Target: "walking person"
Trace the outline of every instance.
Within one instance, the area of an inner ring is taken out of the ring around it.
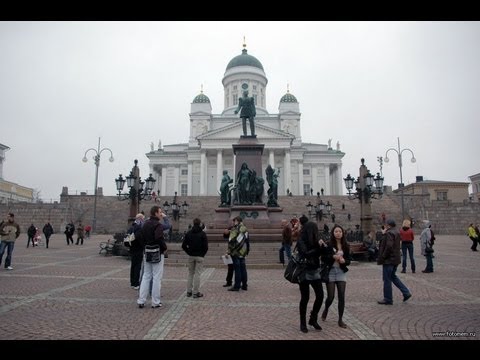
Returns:
[[[135,220],[127,231],[127,234],[134,234],[135,239],[129,243],[127,242],[126,244],[129,249],[131,261],[130,276],[130,286],[137,291],[140,287],[140,277],[143,258],[144,248],[144,243],[141,230],[144,224],[144,215],[140,213],[136,215]]]
[[[393,305],[392,283],[402,292],[404,303],[412,296],[409,290],[401,281],[397,276],[396,273],[397,268],[400,263],[400,236],[399,232],[396,228],[396,222],[392,219],[387,219],[385,227],[382,231],[383,237],[380,243],[377,264],[382,265],[383,277],[383,299],[378,301],[378,304],[387,305]]]
[[[284,265],[285,263],[284,254],[286,254],[287,258],[287,264],[291,257],[292,237],[292,230],[289,226],[289,223],[287,219],[283,219],[281,223],[282,229],[282,245],[280,249],[279,250],[279,263],[280,263]]]
[[[0,225],[0,266],[2,261],[5,250],[7,250],[7,254],[4,265],[5,269],[9,270],[13,270],[11,263],[15,240],[19,237],[20,233],[20,227],[14,220],[14,213],[8,213],[7,220]]]
[[[302,231],[300,237],[297,242],[297,248],[300,258],[306,259],[306,270],[304,278],[300,280],[299,285],[301,296],[299,305],[300,321],[300,330],[306,334],[308,331],[306,317],[308,303],[310,295],[310,285],[314,289],[315,295],[315,299],[308,323],[317,330],[322,330],[322,328],[318,323],[318,314],[322,304],[324,295],[321,281],[320,268],[320,261],[319,257],[326,248],[319,244],[324,244],[323,240],[319,240],[318,227],[316,223],[308,220],[307,216],[301,215],[300,222],[302,226]]]
[[[152,281],[151,300],[151,304],[152,308],[158,308],[162,307],[161,301],[161,281],[163,276],[164,264],[164,254],[167,249],[164,237],[164,231],[171,227],[168,219],[159,206],[153,205],[150,211],[150,218],[144,224],[141,231],[142,236],[144,241],[145,249],[151,250],[150,253],[154,253],[155,249],[159,251],[158,261],[153,255],[151,259],[145,255],[143,263],[143,275],[140,286],[139,297],[137,303],[139,308],[144,308],[147,297],[150,291],[150,284]],[[160,222],[163,218],[164,225]]]
[[[478,251],[477,248],[478,244],[479,236],[476,231],[473,223],[472,222],[469,226],[468,231],[468,235],[470,239],[471,239],[473,243],[471,247],[471,250],[474,251]]]
[[[32,247],[36,246],[34,240],[36,232],[36,228],[32,223],[28,229],[27,230],[27,234],[28,238],[27,243],[27,249],[29,246],[31,240],[32,243]]]
[[[248,286],[247,282],[248,278],[246,267],[245,258],[249,253],[250,247],[247,228],[243,223],[243,220],[239,215],[233,219],[233,226],[230,231],[228,253],[232,257],[234,268],[234,285],[227,290],[232,291],[239,291],[241,287],[243,290],[247,290]]]
[[[84,228],[81,221],[80,221],[77,228],[77,238],[76,245],[79,245],[80,239],[81,241],[81,245],[83,245],[84,241]],[[72,242],[73,244],[73,239]]]
[[[325,304],[325,308],[322,314],[322,320],[325,321],[327,317],[329,308],[333,302],[335,294],[335,287],[337,288],[338,298],[338,325],[342,328],[347,328],[347,325],[342,320],[345,306],[346,272],[350,269],[346,266],[350,265],[351,261],[350,249],[346,240],[344,229],[338,225],[334,225],[331,234],[329,245],[331,251],[327,251],[325,255],[322,256],[322,263],[327,266],[329,277],[326,285],[327,291],[327,298]]]
[[[413,245],[414,235],[413,231],[410,226],[411,224],[410,220],[405,219],[402,224],[402,227],[399,232],[400,233],[402,254],[402,269],[401,273],[406,273],[407,257],[407,250],[410,259],[411,270],[414,274],[416,269],[414,256],[414,247]]]
[[[206,233],[203,230],[201,226],[201,221],[198,217],[193,220],[193,226],[191,230],[187,232],[187,233],[182,244],[182,249],[189,255],[188,264],[187,297],[199,298],[205,296],[199,291],[200,283],[200,278],[203,268],[204,258],[208,250],[208,241]]]
[[[74,227],[73,221],[69,221],[71,222],[67,224],[64,232],[66,236],[67,245],[70,245],[70,240],[72,244],[74,243],[73,239],[73,235],[75,230],[75,225]]]
[[[433,243],[432,238],[431,223],[427,221],[425,224],[425,227],[420,236],[421,252],[426,258],[426,268],[421,272],[426,273],[430,273],[434,272],[433,265]]]
[[[47,222],[44,226],[42,230],[45,236],[46,242],[46,248],[49,248],[49,240],[51,236],[54,232],[52,225],[51,226],[50,222]]]

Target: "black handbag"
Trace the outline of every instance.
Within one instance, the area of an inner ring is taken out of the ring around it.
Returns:
[[[284,274],[285,279],[292,283],[297,284],[301,282],[305,279],[306,269],[306,262],[304,258],[299,257],[298,253],[294,253],[291,257],[285,269]]]
[[[426,247],[425,249],[425,253],[427,254],[431,254],[434,253],[434,249],[431,247]]]
[[[146,245],[145,248],[145,261],[151,263],[157,263],[161,262],[160,246],[158,245]]]
[[[329,274],[330,270],[328,266],[326,264],[322,264],[321,271],[320,269],[321,280],[322,282],[327,283],[329,282]]]

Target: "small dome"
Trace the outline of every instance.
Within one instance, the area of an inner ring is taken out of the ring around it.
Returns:
[[[287,91],[287,93],[280,99],[280,103],[298,103],[298,102],[295,96]]]
[[[202,93],[201,93],[194,98],[193,103],[210,103],[210,99],[205,95]]]
[[[247,50],[243,48],[242,53],[242,54],[235,57],[228,63],[226,70],[228,70],[231,68],[241,66],[250,66],[259,68],[262,70],[264,70],[263,66],[258,59],[253,56],[247,54]]]

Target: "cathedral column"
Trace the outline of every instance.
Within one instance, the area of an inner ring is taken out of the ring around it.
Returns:
[[[178,165],[174,167],[174,192],[177,192],[179,195],[179,184],[180,170],[180,166]]]
[[[272,168],[275,168],[274,155],[274,150],[272,149],[270,150],[269,151],[269,163]]]
[[[299,191],[298,195],[303,195],[303,185],[304,181],[303,170],[303,162],[299,161],[298,162],[298,169],[299,173],[298,175],[299,187]]]
[[[318,181],[317,177],[318,171],[318,167],[316,166],[312,166],[311,174],[312,182],[311,188],[312,188],[314,192],[314,196],[317,192],[320,192],[320,189],[318,185]]]
[[[216,188],[219,189],[220,189],[221,180],[222,178],[223,166],[223,154],[222,149],[218,149],[220,150],[217,150],[217,181]]]
[[[206,194],[206,184],[205,177],[206,179],[207,167],[206,169],[207,164],[206,151],[201,150],[200,172],[200,195],[203,196]]]
[[[285,150],[284,165],[284,175],[285,193],[288,188],[290,192],[291,190],[291,165],[290,154],[290,150]]]
[[[166,196],[166,176],[167,170],[165,166],[162,166],[161,171],[161,196]]]
[[[330,172],[330,164],[325,164],[325,185],[324,194],[327,195],[331,195],[331,188],[330,183],[331,185]]]
[[[187,194],[188,196],[192,196],[193,177],[193,165],[191,161],[188,161],[188,168],[187,189]]]
[[[337,193],[334,195],[343,195],[343,183],[342,168],[342,164],[340,163],[341,164],[337,164],[336,177],[337,175]]]

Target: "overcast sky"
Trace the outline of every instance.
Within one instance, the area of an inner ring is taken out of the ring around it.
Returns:
[[[3,170],[3,179],[40,190],[43,200],[58,199],[63,185],[72,193],[83,191],[93,194],[95,171],[92,151],[86,164],[81,161],[87,148],[97,148],[98,139],[114,153],[115,161],[110,164],[108,151],[102,152],[98,183],[109,196],[116,192],[114,179],[119,173],[128,174],[136,157],[139,161],[142,179],[148,176],[148,160],[145,155],[150,149],[150,143],[174,144],[188,142],[190,105],[203,83],[204,93],[211,99],[213,114],[223,111],[223,86],[221,81],[229,61],[241,53],[244,35],[249,53],[261,61],[267,76],[267,111],[278,114],[279,99],[286,93],[287,85],[300,102],[302,141],[326,144],[331,137],[333,146],[339,141],[344,152],[343,173],[357,176],[362,156],[373,173],[379,171],[377,156],[384,156],[389,147],[397,148],[397,136],[402,147],[412,149],[418,162],[411,164],[409,151],[403,151],[403,179],[405,184],[415,182],[415,175],[422,175],[424,179],[469,182],[469,176],[480,172],[479,150],[480,78],[480,22],[1,22],[0,27],[0,143],[9,146]],[[382,166],[386,184],[396,187],[400,177],[396,153],[390,151],[391,162]]]

